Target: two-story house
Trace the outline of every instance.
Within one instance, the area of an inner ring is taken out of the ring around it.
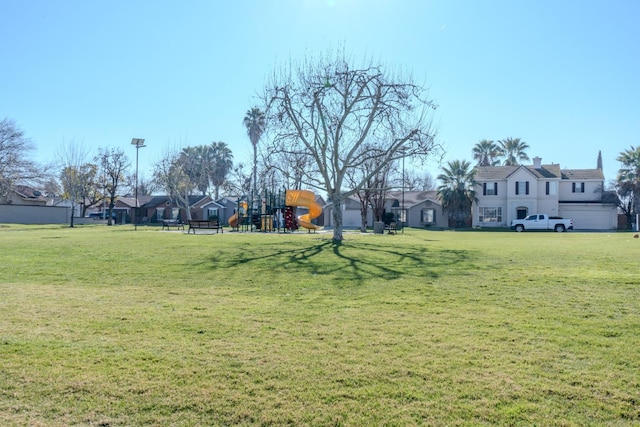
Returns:
[[[507,227],[513,219],[520,219],[530,214],[540,213],[574,219],[575,229],[598,230],[617,229],[617,211],[615,205],[601,202],[604,188],[604,177],[601,169],[561,169],[558,164],[542,165],[540,157],[535,157],[532,165],[498,166],[475,167],[475,175],[477,200],[473,205],[473,226],[484,227]]]

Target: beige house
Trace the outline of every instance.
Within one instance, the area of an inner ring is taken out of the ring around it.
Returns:
[[[47,199],[41,192],[31,187],[24,185],[14,185],[7,196],[6,204],[37,206],[47,206]]]
[[[448,228],[448,214],[444,211],[435,191],[408,191],[388,191],[385,197],[385,213],[393,213],[395,221],[409,227],[415,227],[424,228],[428,227],[439,228]],[[361,202],[355,194],[346,199],[343,203],[343,228],[360,228],[361,222]],[[324,217],[324,226],[333,227],[333,204],[329,203],[323,207]],[[373,227],[373,212],[369,206],[367,217],[367,227]]]
[[[70,210],[68,207],[63,207],[47,206],[47,199],[41,192],[31,187],[24,185],[15,185],[11,190],[5,199],[0,204],[0,223],[41,224],[64,224],[69,220]]]
[[[603,203],[602,198],[604,190],[604,177],[601,169],[561,169],[559,164],[542,165],[540,157],[535,157],[532,165],[498,166],[475,167],[475,175],[477,199],[472,208],[473,226],[482,227],[508,227],[513,219],[520,219],[530,214],[539,213],[573,219],[576,230],[608,230],[617,228],[617,208],[614,204]]]

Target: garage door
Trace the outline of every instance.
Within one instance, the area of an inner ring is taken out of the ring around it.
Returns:
[[[603,210],[597,209],[586,210],[574,207],[561,207],[559,212],[561,217],[573,219],[574,223],[574,229],[591,230],[603,230],[610,229],[613,227],[611,223],[611,210],[609,209]]]

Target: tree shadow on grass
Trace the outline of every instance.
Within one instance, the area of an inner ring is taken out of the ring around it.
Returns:
[[[369,279],[393,280],[409,277],[434,279],[440,277],[443,273],[452,274],[466,270],[462,264],[472,265],[473,257],[469,251],[457,250],[437,250],[424,246],[388,246],[372,245],[367,242],[336,242],[329,240],[311,243],[307,240],[303,242],[296,242],[295,247],[289,242],[279,245],[245,247],[224,255],[210,258],[211,266],[216,269],[244,269],[255,272],[268,269],[270,273],[296,275],[300,278],[306,276],[325,276],[328,280],[350,281],[360,284]]]

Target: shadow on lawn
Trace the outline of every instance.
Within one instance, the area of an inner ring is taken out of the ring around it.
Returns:
[[[290,243],[281,245],[246,247],[220,257],[210,258],[214,269],[227,269],[246,268],[256,271],[267,269],[273,273],[297,275],[298,280],[306,274],[314,276],[321,275],[331,280],[341,281],[348,280],[359,283],[372,278],[392,280],[404,277],[429,278],[436,278],[455,264],[455,271],[466,271],[459,263],[471,265],[471,255],[469,251],[455,250],[434,250],[425,246],[415,247],[373,246],[364,242],[335,242],[330,240],[300,247],[292,247]]]

